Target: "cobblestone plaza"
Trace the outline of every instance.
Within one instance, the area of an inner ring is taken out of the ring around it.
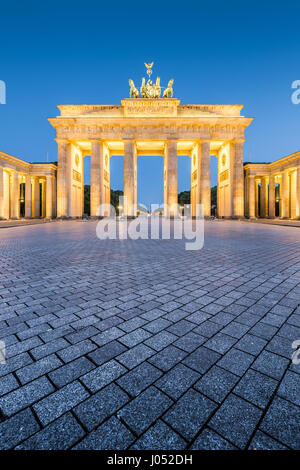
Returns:
[[[6,347],[6,364],[0,364],[0,449],[166,449],[300,449],[300,365],[292,363],[292,343],[300,339],[300,230],[296,227],[285,227],[234,221],[205,221],[205,247],[198,251],[185,251],[183,240],[97,240],[96,222],[65,221],[0,230],[1,267],[0,292],[0,338]]]

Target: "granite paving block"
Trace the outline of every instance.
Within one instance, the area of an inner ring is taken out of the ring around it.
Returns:
[[[246,445],[259,421],[262,413],[258,408],[233,394],[230,394],[209,422],[209,426],[215,430],[219,434],[236,446],[241,449],[245,449]]]
[[[187,352],[191,352],[198,348],[201,345],[208,339],[205,337],[195,333],[191,330],[190,332],[182,336],[176,341],[172,344],[177,347],[182,349]]]
[[[230,392],[233,388],[239,379],[239,377],[226,370],[223,369],[217,366],[213,366],[194,386],[194,388],[211,399],[218,403],[222,402],[225,398]]]
[[[0,379],[0,396],[2,396],[19,387],[19,383],[14,376],[15,375],[9,374],[1,378]]]
[[[72,449],[77,450],[122,450],[128,448],[135,439],[134,435],[118,420],[114,417],[112,417],[85,438],[78,444]]]
[[[38,379],[37,379],[32,382],[17,389],[0,398],[0,409],[4,415],[9,416],[13,415],[18,411],[30,405],[39,400],[43,397],[49,394],[54,391],[54,388],[47,378],[44,376]]]
[[[73,411],[82,424],[83,424],[88,431],[92,431],[96,427],[100,425],[105,419],[112,415],[129,401],[128,395],[113,383],[112,383],[96,393],[86,400],[75,407]]]
[[[250,354],[257,355],[261,352],[266,345],[267,344],[267,340],[258,337],[250,334],[247,334],[242,338],[235,344],[235,348],[237,348]]]
[[[157,351],[159,351],[174,342],[174,341],[179,338],[173,334],[166,331],[162,331],[153,336],[145,341],[145,344],[153,349]]]
[[[63,365],[63,362],[54,354],[45,357],[37,361],[18,370],[16,374],[23,385],[30,382],[36,378],[41,376]]]
[[[249,445],[248,450],[286,450],[289,448],[284,445],[273,439],[262,432],[258,430],[255,434],[252,440]]]
[[[254,359],[254,357],[243,351],[233,348],[224,355],[218,362],[218,366],[219,366],[239,376],[242,376],[250,366]]]
[[[290,401],[296,405],[300,406],[300,375],[288,370],[285,375],[281,383],[277,393],[280,397]]]
[[[182,364],[179,364],[172,369],[172,370],[168,372],[162,377],[155,382],[156,387],[162,391],[175,400],[179,398],[182,394],[192,387],[195,382],[200,378],[200,374]]]
[[[268,351],[263,351],[255,361],[252,368],[261,372],[275,379],[280,380],[284,374],[289,364],[289,360]]]
[[[100,366],[88,373],[81,377],[81,382],[84,383],[87,388],[93,393],[94,393],[113,381],[125,373],[128,370],[120,364],[114,360],[110,360],[110,361]]]
[[[202,374],[204,374],[221,356],[220,354],[202,346],[193,352],[186,358],[183,361],[184,364]]]
[[[207,428],[205,428],[196,439],[190,448],[192,450],[234,450],[237,448],[231,444],[213,431]]]
[[[206,347],[215,351],[219,353],[223,354],[229,350],[237,341],[237,339],[227,335],[221,332],[219,333],[218,333],[207,341],[205,343],[205,347]]]
[[[124,345],[117,341],[112,341],[97,349],[88,354],[88,357],[94,362],[98,365],[101,365],[110,360],[121,354],[121,353],[126,351],[127,349]]]
[[[279,397],[275,397],[260,425],[260,429],[281,443],[295,450],[300,450],[300,414],[299,407]]]
[[[66,450],[77,442],[81,438],[85,435],[85,431],[75,419],[70,412],[69,412],[64,415],[38,432],[34,435],[15,448],[19,450]]]
[[[36,432],[40,429],[40,427],[31,410],[28,407],[26,410],[22,411],[14,416],[3,422],[0,422],[0,450],[7,450],[11,449],[18,444]]]
[[[183,358],[187,356],[186,352],[171,345],[165,349],[149,358],[148,361],[149,362],[163,371],[166,371],[172,368],[176,364],[182,360]]]
[[[118,356],[117,355],[117,360],[122,364],[129,369],[133,368],[144,361],[152,356],[155,352],[154,350],[143,344],[140,344],[136,346],[123,353]]]
[[[216,408],[216,404],[193,389],[189,389],[163,416],[163,420],[182,435],[185,439],[190,440],[196,435],[209,418]]]
[[[123,407],[118,413],[118,417],[128,424],[130,429],[134,431],[139,436],[153,423],[172,405],[173,401],[155,387],[150,386],[136,398],[128,404]]]
[[[138,395],[162,375],[161,371],[152,365],[144,361],[142,364],[133,369],[129,372],[116,381],[127,393],[128,393],[132,396],[136,396]]]
[[[257,406],[263,409],[267,406],[273,395],[279,382],[265,375],[251,369],[250,368],[242,378],[234,390],[234,393],[238,395]]]
[[[186,442],[181,437],[162,421],[158,419],[157,423],[150,427],[130,448],[132,450],[162,450],[160,449],[169,450],[183,450],[186,446]]]
[[[55,392],[33,405],[33,407],[40,421],[44,426],[48,424],[68,411],[81,402],[89,396],[89,394],[86,390],[78,381],[74,381],[61,389]]]
[[[52,372],[48,373],[48,375],[51,380],[56,386],[56,387],[60,388],[73,381],[85,374],[89,372],[96,367],[94,364],[85,357],[81,357],[63,366],[58,368]]]

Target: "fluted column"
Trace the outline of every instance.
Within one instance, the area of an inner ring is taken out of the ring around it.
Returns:
[[[256,196],[255,187],[255,176],[253,175],[249,175],[248,180],[249,189],[248,196],[249,197],[248,204],[248,208],[249,214],[248,214],[250,218],[255,218],[255,200]]]
[[[230,145],[231,170],[233,174],[231,178],[232,184],[232,216],[238,218],[244,217],[244,181],[243,158],[243,144],[246,139],[242,139],[238,140],[234,140]]]
[[[39,177],[34,177],[33,182],[33,217],[35,218],[39,218],[40,216],[40,188]]]
[[[11,218],[15,219],[19,218],[20,214],[19,190],[19,178],[18,171],[17,173],[16,171],[12,173],[11,178]]]
[[[164,200],[166,205],[167,205],[165,213],[172,216],[177,215],[178,193],[178,181],[177,158],[177,140],[167,140],[165,144],[164,170],[165,176],[165,195]]]
[[[136,165],[136,159],[135,144],[133,140],[125,140],[124,143],[124,197],[126,197],[124,210],[124,214],[129,217],[135,217],[137,208],[136,203]]]
[[[0,167],[0,220],[4,218],[4,172],[3,167]]]
[[[68,215],[69,195],[71,195],[70,178],[68,178],[67,171],[70,166],[71,156],[71,144],[67,140],[57,139],[58,147],[58,158],[57,181],[57,217],[67,217]]]
[[[53,214],[53,185],[52,176],[50,175],[48,176],[46,176],[46,217],[48,218],[52,218]]]
[[[296,171],[296,218],[299,218],[300,220],[300,167],[298,167]]]
[[[200,202],[203,206],[203,211],[204,217],[211,217],[211,187],[210,164],[210,141],[201,141],[198,147],[198,168],[200,180],[198,186]]]
[[[104,196],[104,157],[104,145],[102,141],[96,140],[92,141],[91,160],[91,189],[90,208],[91,216],[102,216],[101,205],[105,203]]]
[[[27,175],[25,181],[25,218],[31,218],[32,216],[32,191],[31,176]]]
[[[262,218],[266,218],[267,214],[267,181],[265,177],[262,177],[261,180],[260,200],[260,215]]]
[[[269,178],[269,210],[268,214],[269,218],[274,218],[275,216],[275,177],[271,175]]]
[[[284,171],[282,175],[282,193],[281,191],[282,197],[282,218],[289,218],[289,176],[287,171]]]

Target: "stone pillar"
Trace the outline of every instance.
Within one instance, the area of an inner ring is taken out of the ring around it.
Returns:
[[[282,199],[282,218],[289,218],[290,214],[289,213],[289,176],[287,171],[284,171],[282,175],[282,193],[281,191]]]
[[[71,194],[71,189],[69,181],[67,177],[67,170],[70,165],[71,157],[71,144],[67,140],[57,139],[58,147],[58,158],[57,181],[57,217],[68,217],[68,208],[69,194]]]
[[[261,180],[260,200],[260,215],[262,218],[266,218],[267,216],[267,182],[266,177],[262,177]]]
[[[20,218],[20,211],[19,190],[19,178],[18,171],[17,173],[16,171],[12,173],[11,178],[11,218],[16,219]]]
[[[271,175],[269,178],[269,206],[268,217],[270,218],[274,218],[275,216],[275,177]]]
[[[46,216],[46,182],[44,179],[42,182],[42,199],[41,203],[42,211],[42,215],[41,213],[42,218],[45,218]]]
[[[91,216],[103,216],[103,214],[100,206],[105,203],[104,173],[104,142],[97,140],[92,141],[91,161],[91,189],[90,208]]]
[[[232,182],[232,216],[236,218],[240,218],[244,217],[244,181],[243,158],[243,144],[246,139],[241,139],[239,140],[234,140],[230,145],[230,152],[231,164],[230,166],[233,173],[231,180]]]
[[[200,202],[203,206],[203,211],[204,217],[211,217],[211,188],[210,165],[210,141],[202,141],[198,147],[198,164],[199,180],[198,187]]]
[[[165,144],[164,170],[165,176],[165,188],[164,201],[166,205],[165,215],[169,214],[171,216],[177,215],[178,193],[178,185],[177,156],[177,140],[167,140]]]
[[[39,218],[40,216],[40,188],[39,177],[34,177],[33,188],[33,217],[35,218]]]
[[[50,175],[48,176],[46,176],[46,212],[45,216],[48,218],[52,218],[53,216],[53,187],[52,176]]]
[[[299,218],[300,220],[300,167],[297,167],[296,174],[296,218]]]
[[[249,197],[248,204],[248,212],[249,218],[255,218],[255,207],[256,199],[255,176],[253,175],[249,175],[248,178],[249,191],[248,192]]]
[[[31,218],[32,216],[32,191],[31,176],[27,175],[26,177],[25,184],[25,218]]]
[[[0,167],[0,220],[3,219],[4,219],[4,172],[3,167]]]
[[[129,217],[135,217],[137,208],[136,203],[137,196],[136,195],[136,157],[135,144],[133,140],[125,140],[124,143],[124,197],[127,197],[124,209],[124,214]]]

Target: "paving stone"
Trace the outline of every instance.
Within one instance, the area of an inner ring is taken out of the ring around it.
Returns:
[[[121,337],[119,340],[123,344],[128,347],[132,347],[138,344],[152,336],[151,333],[150,333],[143,329],[139,328]]]
[[[152,349],[147,346],[143,344],[140,344],[136,346],[118,356],[117,355],[117,360],[120,362],[129,369],[133,368],[147,359],[155,353]]]
[[[171,322],[166,320],[167,319],[159,318],[155,320],[142,327],[144,329],[154,334],[157,333],[166,328],[172,324]]]
[[[112,417],[98,428],[98,429],[90,434],[72,449],[79,450],[120,450],[128,448],[135,439],[134,435],[118,420],[114,417]]]
[[[217,433],[221,435],[239,448],[244,449],[258,423],[262,413],[259,409],[242,399],[232,394],[225,400],[225,401],[217,411],[213,417],[209,422],[209,426],[213,428]]]
[[[248,449],[251,450],[287,450],[288,448],[282,444],[277,441],[276,441],[262,432],[258,430],[255,434],[250,444]]]
[[[106,419],[117,411],[130,400],[126,393],[121,390],[118,386],[112,383],[101,390],[74,408],[74,412],[80,421],[88,431],[91,431]]]
[[[188,440],[192,439],[199,431],[204,424],[209,418],[217,406],[210,400],[194,390],[190,389],[173,405],[171,409],[164,414],[163,419],[169,424],[185,438]]]
[[[196,372],[182,364],[179,364],[161,378],[155,382],[156,387],[162,391],[175,400],[177,399],[185,392],[199,379],[200,375]]]
[[[182,361],[185,365],[203,374],[221,357],[220,354],[217,353],[204,347],[200,347],[192,353],[185,359]]]
[[[147,390],[143,392],[136,398],[127,405],[124,406],[118,413],[118,417],[125,421],[130,428],[139,436],[171,406],[173,402],[164,394],[160,392],[157,388],[150,386]]]
[[[260,426],[260,429],[277,440],[295,450],[299,450],[300,446],[300,416],[299,407],[279,397],[275,397],[264,418]]]
[[[31,353],[35,360],[37,360],[50,355],[51,354],[69,346],[69,344],[66,340],[62,338],[58,338],[58,339],[37,347],[31,350]]]
[[[284,374],[288,366],[290,361],[282,357],[264,350],[256,360],[252,366],[252,368],[261,372],[275,379],[280,380]]]
[[[254,335],[247,334],[242,338],[240,339],[238,343],[236,343],[235,348],[237,348],[250,354],[257,355],[260,353],[267,343],[267,341]]]
[[[19,384],[15,377],[11,374],[9,374],[1,378],[0,379],[0,396],[2,396],[19,387]]]
[[[174,334],[178,336],[181,336],[187,333],[195,327],[196,326],[192,323],[186,320],[180,320],[180,321],[174,324],[170,327],[169,327],[167,331]]]
[[[124,331],[123,331],[116,327],[113,327],[91,338],[98,346],[102,346],[124,335]]]
[[[222,329],[222,333],[233,337],[237,339],[239,339],[243,336],[245,335],[245,334],[249,329],[248,325],[246,325],[236,322],[238,321],[234,321],[232,322],[224,328]]]
[[[232,337],[222,333],[219,333],[205,342],[205,347],[206,347],[215,351],[222,354],[229,350],[236,342],[236,338],[232,338]]]
[[[169,450],[180,450],[186,448],[186,442],[175,432],[168,426],[163,422],[160,419],[157,423],[150,427],[150,429],[143,434],[130,448],[132,450],[162,450],[160,449]]]
[[[81,438],[85,435],[85,432],[73,416],[69,412],[64,415],[28,439],[20,445],[15,448],[19,450],[66,450],[77,442]]]
[[[149,346],[153,349],[157,351],[159,351],[167,346],[173,342],[177,339],[179,339],[174,334],[164,331],[159,333],[158,333],[149,339],[145,341],[145,344]]]
[[[234,348],[229,351],[222,357],[218,363],[219,366],[239,376],[242,376],[250,366],[253,361],[254,357],[242,351]]]
[[[22,411],[4,422],[0,423],[0,450],[7,450],[11,449],[18,444],[36,432],[40,429],[40,427],[33,414],[31,410],[28,407],[26,410]]]
[[[300,375],[295,373],[291,371],[287,371],[286,374],[283,379],[278,390],[278,395],[283,398],[290,401],[296,405],[300,406]]]
[[[216,366],[213,366],[194,386],[195,389],[207,396],[211,399],[218,403],[222,402],[225,398],[230,392],[239,379],[238,377],[230,372],[220,368]]]
[[[148,361],[149,362],[163,371],[166,371],[172,368],[176,364],[182,360],[183,358],[187,356],[187,353],[182,350],[177,348],[171,345],[166,348],[160,352],[149,358]]]
[[[80,357],[94,350],[97,346],[89,340],[85,340],[83,341],[78,343],[61,350],[57,351],[58,356],[66,363],[73,361],[79,357]]]
[[[222,325],[219,325],[214,323],[210,321],[206,321],[200,325],[196,328],[195,328],[194,332],[202,336],[209,338],[213,336],[215,334],[220,330],[222,329]]]
[[[52,372],[48,373],[48,375],[52,382],[59,388],[60,388],[73,381],[95,368],[95,365],[85,357],[81,357],[59,368]]]
[[[205,429],[197,438],[189,449],[194,450],[234,450],[237,448],[231,444],[213,431],[209,429]]]
[[[41,423],[45,426],[71,409],[89,396],[88,392],[84,388],[79,382],[76,381],[70,384],[69,384],[33,405],[33,407]]]
[[[158,369],[150,364],[145,362],[129,372],[119,379],[117,381],[118,384],[132,396],[136,396],[138,395],[162,375],[162,372]]]
[[[94,393],[113,381],[115,380],[127,371],[123,366],[114,360],[112,360],[100,366],[88,373],[81,377],[81,380],[92,393]]]
[[[50,372],[50,371],[59,367],[64,364],[60,361],[58,357],[53,354],[41,359],[33,363],[18,370],[16,374],[23,385],[30,382],[38,377]]]
[[[12,415],[18,411],[32,404],[40,399],[54,391],[54,387],[52,385],[46,377],[42,377],[38,379],[13,391],[6,395],[0,398],[0,409],[4,415],[8,416]]]
[[[100,348],[97,349],[88,354],[88,357],[94,362],[98,365],[101,365],[110,360],[114,358],[127,350],[127,348],[123,345],[117,341],[113,341],[109,343],[108,343]]]
[[[184,351],[191,352],[198,348],[201,345],[208,339],[204,337],[191,331],[190,332],[182,336],[178,340],[174,342],[174,346],[178,347],[184,350]]]
[[[251,369],[249,369],[235,388],[234,393],[256,405],[261,408],[265,408],[269,402],[278,384],[277,381],[258,372]]]

